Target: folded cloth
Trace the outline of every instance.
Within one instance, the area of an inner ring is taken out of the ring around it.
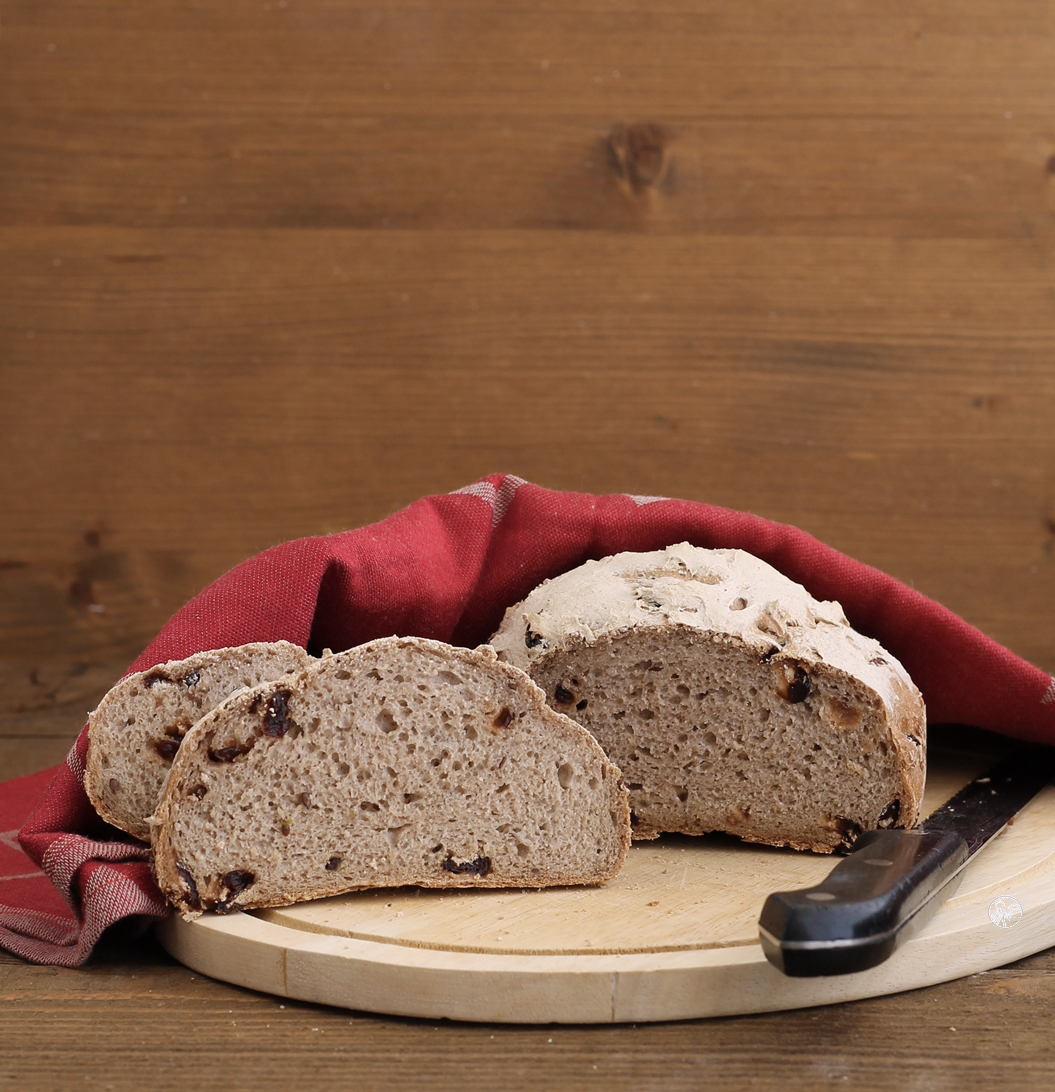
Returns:
[[[854,561],[796,528],[728,509],[675,499],[618,494],[601,496],[547,490],[511,475],[495,474],[452,493],[424,498],[380,522],[357,530],[289,542],[252,557],[216,581],[175,614],[128,672],[212,648],[284,639],[313,651],[340,650],[386,635],[416,635],[471,647],[489,639],[506,609],[543,581],[589,560],[624,551],[649,551],[682,541],[709,548],[741,548],[763,559],[821,599],[837,599],[855,628],[877,639],[902,662],[923,692],[931,722],[961,723],[1055,745],[1055,681],[935,602],[874,568]],[[83,792],[85,729],[62,767],[4,785],[4,857],[0,857],[0,944],[30,960],[74,966],[84,961],[104,928],[127,915],[163,916],[166,907],[151,878],[148,848],[98,820]],[[12,836],[20,818],[28,814],[18,836],[19,854]],[[54,886],[40,880],[37,865]]]

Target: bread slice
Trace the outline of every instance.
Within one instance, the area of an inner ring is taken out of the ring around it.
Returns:
[[[311,659],[303,649],[286,641],[270,643],[255,643],[203,652],[180,661],[171,661],[125,677],[109,691],[89,717],[89,743],[84,783],[90,800],[104,820],[147,842],[151,838],[147,819],[153,812],[183,737],[198,719],[240,688],[253,686],[304,668]]]
[[[499,887],[602,883],[619,871],[630,841],[630,814],[619,772],[584,728],[547,707],[543,694],[522,671],[498,662],[492,649],[467,650],[424,639],[391,637],[328,656],[279,686],[265,685],[235,695],[199,722],[184,740],[152,825],[157,879],[164,894],[186,914],[286,904],[363,888],[413,884],[429,887]]]
[[[666,830],[694,834],[723,830],[752,841],[826,852],[850,845],[861,831],[886,826],[910,827],[917,821],[924,783],[926,726],[923,699],[904,668],[877,643],[852,630],[837,602],[818,602],[803,588],[754,556],[735,550],[704,550],[684,543],[651,553],[626,553],[591,562],[541,585],[507,613],[491,642],[501,659],[524,669],[544,689],[552,706],[577,719],[596,737],[629,783],[635,838],[651,838]]]

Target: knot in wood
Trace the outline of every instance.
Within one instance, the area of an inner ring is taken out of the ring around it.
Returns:
[[[610,133],[609,141],[621,178],[635,192],[657,187],[663,182],[669,167],[669,136],[661,126],[651,123],[637,123],[629,125],[616,124]]]

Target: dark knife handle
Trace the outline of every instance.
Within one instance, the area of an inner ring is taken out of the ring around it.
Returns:
[[[787,975],[799,977],[852,973],[874,967],[888,958],[899,944],[915,933],[936,911],[953,888],[949,882],[968,859],[968,846],[962,837],[949,831],[877,830],[860,835],[851,854],[841,861],[820,885],[808,889],[772,894],[766,900],[759,921],[760,940],[768,960]]]

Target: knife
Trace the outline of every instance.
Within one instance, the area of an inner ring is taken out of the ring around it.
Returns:
[[[765,956],[786,975],[797,977],[844,974],[873,968],[887,959],[897,947],[921,929],[956,888],[962,870],[1055,775],[1055,748],[1027,744],[966,786],[915,829],[867,831],[858,838],[851,853],[836,866],[822,883],[811,888],[768,895],[759,920],[759,935]]]

